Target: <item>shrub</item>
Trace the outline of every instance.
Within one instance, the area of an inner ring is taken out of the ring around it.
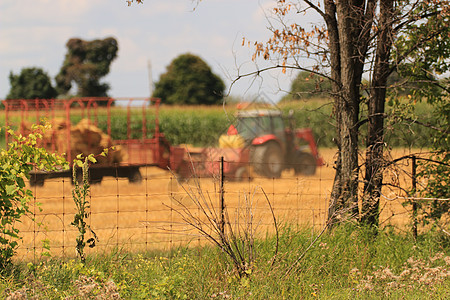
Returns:
[[[2,271],[9,265],[17,247],[20,238],[19,231],[16,227],[16,223],[20,222],[23,216],[31,213],[30,206],[30,202],[33,198],[32,191],[26,188],[24,178],[30,179],[29,172],[34,169],[43,170],[53,170],[58,166],[67,166],[63,158],[55,154],[48,153],[45,149],[36,147],[37,140],[41,138],[44,131],[50,128],[49,124],[44,126],[33,126],[32,131],[28,136],[17,135],[11,130],[7,131],[13,137],[13,141],[8,145],[8,149],[1,150],[0,155],[0,208],[1,212],[0,221],[0,229],[1,233],[0,240],[1,247],[0,258],[0,264]]]

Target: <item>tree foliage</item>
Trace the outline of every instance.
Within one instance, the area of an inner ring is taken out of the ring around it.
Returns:
[[[271,38],[265,42],[255,42],[256,48],[254,59],[261,57],[274,63],[273,68],[280,68],[284,71],[288,68],[306,71],[330,80],[334,105],[333,115],[336,127],[336,143],[338,150],[335,167],[336,174],[331,195],[329,215],[333,223],[352,217],[373,225],[378,225],[379,204],[383,182],[383,171],[386,166],[383,153],[385,149],[385,106],[389,76],[396,70],[403,77],[417,82],[435,84],[438,74],[448,70],[449,52],[448,41],[449,1],[445,0],[409,1],[397,0],[336,1],[332,0],[318,1],[307,0],[301,1],[292,1],[278,0],[273,12],[274,21],[270,22]],[[303,26],[299,22],[304,13],[311,13],[316,15],[319,22]],[[359,161],[359,141],[362,137],[365,141],[365,160],[362,165]],[[363,75],[368,75],[367,96],[362,96]],[[431,89],[416,91],[416,95],[430,93]],[[367,125],[367,135],[361,137],[361,129]],[[361,177],[363,181],[363,190],[359,192]],[[358,208],[362,199],[362,211]],[[254,74],[259,74],[262,70],[257,70]]]
[[[187,53],[181,55],[174,59],[168,67],[166,73],[162,74],[159,81],[155,85],[154,97],[158,97],[162,99],[162,103],[171,104],[188,104],[193,105],[202,104],[209,105],[220,104],[222,100],[225,86],[221,78],[213,73],[210,67],[199,57],[195,55]]]
[[[450,89],[448,84],[448,80],[443,80],[439,78],[450,70],[450,30],[448,25],[450,11],[448,1],[420,1],[414,11],[419,16],[426,14],[427,17],[426,22],[411,22],[405,25],[405,30],[399,34],[395,42],[392,57],[400,62],[394,65],[395,71],[401,79],[394,87],[400,87],[405,86],[410,88],[412,98],[416,101],[421,101],[424,99],[430,103],[441,102],[444,96],[450,94]]]
[[[34,67],[28,68],[23,68],[20,73],[21,74],[16,75],[10,72],[9,79],[11,87],[6,99],[49,99],[54,98],[58,95],[55,89],[52,85],[51,80],[47,73],[40,68]]]
[[[405,116],[404,107],[400,107],[394,115],[411,123],[415,122],[433,129],[433,133],[430,137],[429,142],[431,153],[427,159],[421,162],[421,170],[418,175],[418,180],[426,183],[414,192],[427,198],[433,198],[442,200],[413,200],[422,214],[425,223],[432,221],[439,224],[443,216],[448,215],[450,207],[450,202],[442,199],[450,199],[450,187],[448,180],[450,172],[450,78],[438,78],[442,74],[447,73],[450,69],[450,29],[448,25],[450,19],[449,15],[450,9],[448,2],[436,2],[447,6],[429,8],[429,0],[418,4],[417,11],[428,11],[432,16],[425,22],[413,23],[407,25],[408,32],[398,38],[394,53],[394,57],[409,50],[407,58],[397,69],[401,76],[408,79],[407,83],[416,87],[411,89],[409,105],[414,107],[414,102],[425,100],[434,105],[434,123],[430,124],[421,121],[422,112],[413,110],[410,114]],[[422,47],[413,47],[418,44],[422,44]]]
[[[143,0],[126,0],[126,1],[129,7],[130,6],[131,6],[134,1],[139,4],[142,4],[143,2]]]
[[[66,45],[68,51],[63,64],[58,75],[56,77],[57,89],[60,95],[67,94],[71,89],[74,82],[77,88],[77,96],[84,97],[105,97],[109,88],[109,84],[100,82],[101,78],[109,74],[111,62],[116,58],[118,49],[118,43],[115,38],[110,37],[102,40],[99,39],[91,41],[86,41],[81,39],[75,38],[70,39]]]
[[[444,219],[443,215],[448,217],[450,209],[450,184],[449,180],[450,176],[450,97],[448,96],[443,98],[445,100],[435,105],[435,116],[438,123],[435,127],[437,132],[430,140],[431,154],[426,161],[422,162],[421,166],[421,170],[418,175],[419,180],[426,183],[421,188],[414,192],[427,198],[433,198],[436,200],[415,200],[422,216],[422,220],[426,223],[431,222],[438,224]]]

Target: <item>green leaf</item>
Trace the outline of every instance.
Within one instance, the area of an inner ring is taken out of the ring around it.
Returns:
[[[12,195],[18,191],[19,189],[20,188],[15,185],[6,185],[5,190],[6,188],[7,195]]]
[[[83,164],[82,161],[78,160],[75,160],[75,162],[78,167],[82,168]]]

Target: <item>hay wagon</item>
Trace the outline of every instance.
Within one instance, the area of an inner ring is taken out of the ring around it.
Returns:
[[[317,166],[321,166],[323,162],[318,153],[316,143],[310,129],[297,129],[292,126],[286,128],[280,112],[268,111],[246,111],[238,113],[238,126],[231,125],[227,133],[219,138],[219,147],[192,148],[171,145],[159,129],[159,111],[160,99],[148,98],[76,98],[67,100],[56,99],[16,100],[4,100],[6,125],[23,134],[29,132],[33,123],[51,122],[52,128],[37,144],[51,152],[62,154],[70,164],[79,153],[85,155],[96,154],[98,162],[90,167],[90,183],[100,183],[104,176],[125,177],[132,183],[142,182],[141,167],[154,166],[171,171],[182,179],[193,177],[210,177],[223,176],[232,180],[251,179],[253,171],[262,176],[270,178],[279,178],[283,169],[294,168],[295,172],[306,175],[314,175]],[[42,186],[48,178],[72,177],[73,163],[68,170],[52,171],[35,170],[31,172],[30,184]],[[309,151],[304,151],[304,147],[300,146],[299,141],[306,142]],[[107,157],[100,156],[104,149],[109,149]],[[6,143],[10,138],[6,132]]]
[[[51,152],[62,154],[70,164],[70,169],[50,172],[39,170],[31,171],[30,185],[42,186],[47,178],[72,177],[73,160],[79,154],[87,155],[92,154],[97,155],[98,162],[90,167],[90,183],[100,183],[105,176],[122,177],[128,178],[129,182],[136,183],[142,180],[140,168],[146,166],[155,166],[165,169],[179,169],[184,156],[184,149],[171,146],[159,129],[159,123],[158,114],[160,99],[140,98],[75,98],[66,100],[59,99],[11,100],[4,100],[6,125],[22,134],[29,132],[33,123],[49,122],[53,128],[44,134],[38,145],[45,148]],[[108,154],[104,157],[99,155],[105,148],[109,148]],[[7,132],[5,138],[7,144],[10,138]]]

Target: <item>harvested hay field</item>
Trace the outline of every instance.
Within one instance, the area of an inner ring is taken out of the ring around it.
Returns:
[[[183,206],[188,207],[194,216],[200,215],[200,209],[194,206],[189,194],[197,199],[206,199],[208,203],[218,209],[220,196],[219,181],[208,178],[190,181],[180,185],[170,172],[153,167],[141,169],[144,180],[139,184],[129,184],[128,180],[106,177],[101,184],[92,185],[89,200],[91,206],[88,224],[95,232],[99,239],[95,248],[86,251],[100,253],[114,249],[138,250],[151,249],[168,249],[187,243],[199,245],[206,241],[189,227],[179,214]],[[309,177],[297,176],[292,172],[283,173],[282,178],[277,180],[255,178],[251,181],[237,182],[225,182],[224,187],[225,204],[231,224],[236,225],[250,224],[260,237],[274,232],[273,219],[268,202],[269,201],[279,224],[321,229],[326,222],[328,202],[334,175],[333,163],[334,149],[321,149],[320,153],[326,162],[325,166],[318,168],[316,175]],[[27,218],[20,227],[24,238],[19,250],[22,257],[38,257],[46,250],[42,248],[43,241],[49,242],[52,255],[74,256],[77,232],[71,224],[76,210],[71,196],[72,186],[68,179],[53,179],[45,182],[44,187],[32,187],[37,202],[41,203],[42,212],[35,208],[36,220],[43,225],[39,226]],[[403,229],[409,223],[409,215],[406,208],[401,205],[401,199],[394,199],[397,191],[386,191],[386,195],[393,200],[383,199],[381,219],[384,225],[390,224]],[[406,154],[402,151],[395,151],[395,156]]]

